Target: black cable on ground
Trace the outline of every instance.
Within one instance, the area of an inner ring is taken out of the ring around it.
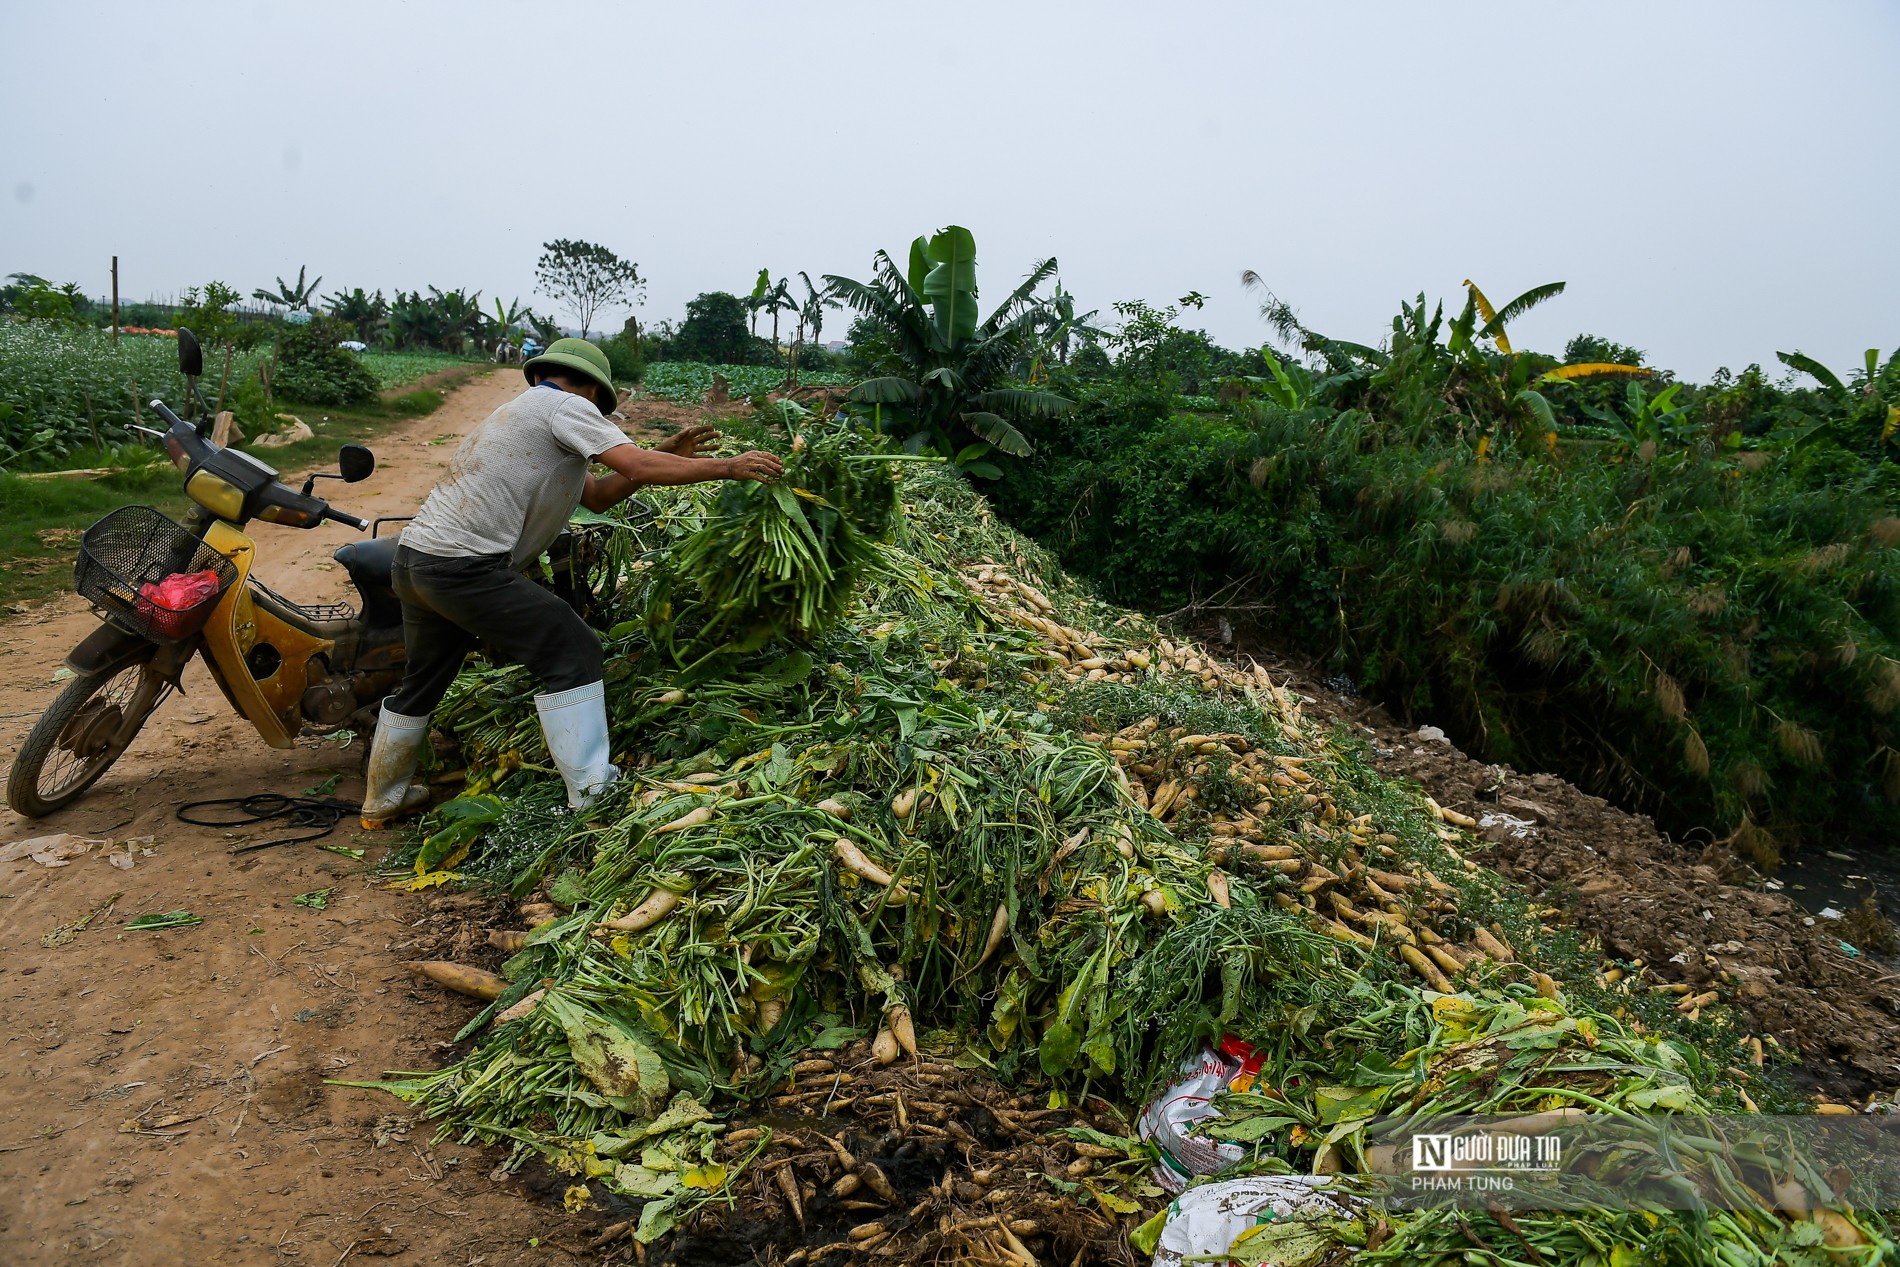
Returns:
[[[175,813],[179,821],[192,825],[225,828],[251,825],[282,818],[293,828],[305,830],[305,834],[237,846],[229,852],[242,853],[292,843],[303,843],[327,836],[344,820],[360,813],[360,804],[329,797],[293,797],[273,792],[262,792],[243,797],[207,800],[183,804]],[[187,812],[213,806],[237,806],[237,816],[220,819],[192,816]]]

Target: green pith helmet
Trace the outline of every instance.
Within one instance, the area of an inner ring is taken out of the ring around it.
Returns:
[[[609,362],[604,352],[592,342],[581,338],[567,337],[556,340],[544,351],[523,364],[524,375],[532,386],[539,378],[534,372],[536,366],[547,368],[558,367],[578,371],[599,385],[605,393],[601,406],[603,413],[612,412],[616,398]]]

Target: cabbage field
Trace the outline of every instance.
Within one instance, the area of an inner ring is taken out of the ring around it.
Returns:
[[[428,350],[408,351],[368,351],[359,354],[359,359],[375,376],[381,389],[385,390],[405,386],[446,369],[471,363],[471,359],[451,353]],[[486,358],[472,358],[480,362]]]
[[[67,323],[0,323],[0,465],[55,463],[83,446],[109,446],[135,438],[134,424],[152,425],[148,402],[156,396],[175,403],[185,388],[177,369],[177,340],[160,334],[123,334],[116,346],[107,332]],[[435,351],[377,352],[360,354],[382,390],[404,386],[447,368],[467,363],[467,358]],[[273,353],[268,347],[232,352],[225,398],[230,399]],[[203,391],[215,403],[225,378],[224,350],[207,350]]]
[[[175,339],[154,335],[124,335],[115,347],[108,333],[76,326],[36,322],[0,325],[0,464],[55,459],[96,440],[106,446],[132,438],[131,425],[141,420],[150,425],[150,412],[143,403],[156,395],[173,398],[182,390]],[[245,351],[234,353],[230,375],[234,385],[253,373],[265,352]],[[207,366],[212,393],[223,367],[220,357]]]
[[[646,367],[640,386],[648,396],[685,403],[700,403],[711,389],[715,374],[727,378],[731,397],[738,399],[779,388],[786,379],[781,367],[769,365],[719,365],[691,362],[655,362]],[[800,372],[800,384],[826,386],[850,386],[855,380],[851,375],[826,372]]]

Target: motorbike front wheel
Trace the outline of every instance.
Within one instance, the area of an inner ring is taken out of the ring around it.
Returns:
[[[12,809],[29,819],[47,815],[71,803],[93,785],[128,747],[147,718],[172,687],[148,662],[142,661],[112,670],[76,676],[49,706],[23,742],[12,765],[7,786],[7,800]]]

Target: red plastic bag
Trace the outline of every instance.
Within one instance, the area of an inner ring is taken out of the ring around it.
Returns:
[[[178,638],[194,631],[208,612],[201,613],[194,610],[219,593],[220,579],[217,571],[208,569],[194,573],[174,573],[157,582],[148,582],[141,586],[138,610],[154,634]]]
[[[187,611],[219,591],[219,577],[216,571],[208,569],[197,573],[174,573],[157,582],[148,582],[141,587],[141,596],[156,606],[175,612]]]

